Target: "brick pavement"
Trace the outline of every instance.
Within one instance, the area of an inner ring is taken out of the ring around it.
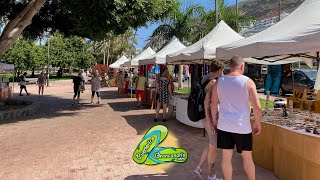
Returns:
[[[41,103],[40,112],[32,117],[12,121],[0,122],[0,180],[7,180],[16,179],[20,180],[53,179],[85,179],[89,180],[102,179],[125,179],[129,180],[138,179],[196,179],[193,173],[193,169],[199,159],[202,149],[207,143],[207,138],[202,137],[202,131],[182,124],[172,118],[166,123],[171,135],[169,139],[175,144],[188,150],[189,154],[188,163],[180,165],[174,164],[158,169],[141,166],[134,163],[131,158],[134,149],[146,130],[154,125],[153,116],[154,111],[146,109],[138,109],[133,99],[127,98],[116,98],[115,88],[103,88],[102,93],[103,100],[101,105],[89,105],[90,94],[88,90],[80,96],[84,99],[81,105],[75,106],[71,105],[72,85],[69,80],[55,83],[51,83],[51,87],[45,89],[45,96],[39,97],[35,85],[29,86],[29,91],[34,95],[21,97],[15,96],[16,98],[36,101]],[[234,162],[234,179],[246,179],[238,154]],[[257,167],[257,180],[269,180],[276,179],[270,171]],[[221,156],[218,156],[218,161],[221,162]],[[218,171],[222,172],[219,165]]]

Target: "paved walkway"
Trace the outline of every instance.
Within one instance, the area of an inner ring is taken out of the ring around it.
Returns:
[[[159,169],[136,165],[131,158],[133,152],[138,142],[149,128],[154,125],[153,118],[154,111],[146,109],[138,109],[134,100],[127,98],[116,98],[116,88],[103,88],[102,93],[103,100],[101,105],[89,105],[90,91],[81,94],[83,100],[81,105],[71,106],[72,86],[70,81],[51,83],[51,87],[45,89],[45,96],[37,96],[37,87],[33,85],[28,86],[31,96],[15,97],[28,100],[38,101],[42,104],[38,115],[21,120],[0,122],[0,180],[21,179],[25,180],[48,179],[85,179],[89,180],[102,179],[196,179],[193,173],[193,169],[197,164],[203,148],[207,143],[207,138],[202,137],[202,130],[189,127],[180,123],[172,117],[166,124],[169,129],[170,136],[169,140],[188,151],[190,160],[185,164],[175,164]],[[234,179],[239,180],[246,179],[240,156],[236,155],[234,171]],[[257,180],[271,180],[276,179],[272,173],[257,166]],[[221,160],[221,152],[219,152],[218,159],[219,165]],[[217,170],[221,172],[220,165]]]

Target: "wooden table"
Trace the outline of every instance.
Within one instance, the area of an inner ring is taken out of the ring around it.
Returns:
[[[309,134],[302,133],[291,130],[287,128],[274,125],[262,122],[262,131],[261,135],[253,137],[253,156],[254,162],[258,165],[270,170],[274,171],[275,175],[281,179],[296,180],[307,180],[320,179],[320,136]]]

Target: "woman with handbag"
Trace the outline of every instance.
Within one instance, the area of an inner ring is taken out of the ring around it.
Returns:
[[[162,75],[158,81],[156,85],[156,99],[157,103],[156,112],[156,116],[154,120],[156,122],[157,122],[160,109],[161,105],[163,106],[163,122],[166,122],[166,115],[167,107],[169,102],[172,97],[172,92],[170,84],[171,83],[170,78],[170,74],[168,70],[164,71]]]

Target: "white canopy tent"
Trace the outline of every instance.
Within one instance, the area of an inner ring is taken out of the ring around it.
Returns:
[[[13,72],[14,68],[14,64],[8,64],[0,62],[0,70],[12,70]]]
[[[129,60],[126,56],[123,55],[122,57],[112,64],[109,66],[112,68],[120,68],[120,66],[126,62],[130,61]]]
[[[146,49],[141,53],[130,61],[124,63],[123,66],[126,67],[137,67],[139,65],[139,61],[142,59],[144,59],[151,56],[155,54],[155,51],[151,50],[153,49],[149,47]]]
[[[160,51],[153,55],[147,58],[142,59],[139,61],[139,65],[157,64],[166,64],[166,55],[180,50],[185,48],[187,46],[185,46],[174,36],[167,44],[167,45],[160,50]]]
[[[244,38],[227,25],[224,21],[220,21],[220,23],[210,32],[203,38],[194,44],[179,51],[174,53],[170,54],[167,55],[167,63],[170,64],[203,64],[203,60],[208,60],[216,58],[216,48],[220,46],[228,44]]]
[[[259,61],[262,60],[276,64],[282,61],[291,61],[304,60],[311,68],[313,60],[319,60],[320,40],[320,12],[318,8],[320,5],[320,0],[306,0],[303,4],[287,17],[273,26],[257,34],[242,40],[217,48],[217,58],[226,60],[235,55],[238,55],[244,58],[253,58]]]

